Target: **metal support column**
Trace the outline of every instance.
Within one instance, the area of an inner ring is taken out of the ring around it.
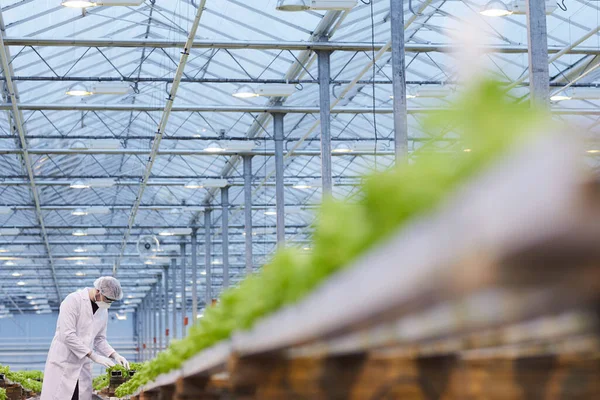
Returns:
[[[141,362],[142,356],[142,334],[143,330],[142,317],[141,318],[142,312],[142,305],[140,304],[133,315],[135,321],[135,325],[136,333],[135,331],[137,353],[136,356],[136,362]]]
[[[332,188],[331,143],[330,118],[330,52],[326,51],[317,51],[318,59],[318,72],[320,101],[319,105],[320,109],[321,141],[321,160],[322,186],[323,196],[331,194]]]
[[[221,190],[222,216],[221,215],[222,227],[222,253],[223,261],[222,259],[223,273],[223,288],[226,289],[229,287],[229,233],[228,229],[229,227],[229,187],[223,187]]]
[[[157,315],[158,309],[157,304],[158,306],[157,291],[157,284],[155,284],[152,289],[152,310],[151,308],[152,316],[151,314],[152,320],[153,329],[152,340],[152,358],[156,357],[158,346],[158,320]]]
[[[164,330],[165,328],[163,325],[164,320],[163,317],[163,312],[164,304],[162,291],[164,282],[164,271],[159,277],[156,292],[158,313],[157,311],[158,327],[158,352],[162,351],[163,347]]]
[[[547,31],[545,1],[539,0],[526,0],[527,28],[528,37],[529,73],[529,81],[531,97],[531,103],[545,108],[549,108],[549,73]]]
[[[390,10],[391,26],[392,56],[393,101],[394,121],[395,157],[397,163],[406,158],[408,151],[408,138],[407,111],[405,62],[404,18],[404,0],[391,0]]]
[[[285,242],[285,230],[284,187],[284,156],[283,152],[284,130],[284,113],[274,113],[273,116],[274,134],[275,146],[275,170],[276,174],[275,178],[276,206],[276,235],[278,248],[284,246]]]
[[[147,295],[144,301],[144,321],[145,327],[143,347],[145,347],[144,352],[144,360],[150,359],[151,337],[151,328],[150,309],[149,298]]]
[[[244,195],[244,205],[245,227],[245,257],[246,275],[252,274],[253,268],[252,239],[252,157],[247,155],[243,156]]]
[[[211,210],[207,208],[204,212],[204,224],[205,256],[205,271],[206,275],[205,284],[205,310],[211,305],[211,301],[213,297],[212,290],[212,282],[211,259]]]
[[[186,335],[187,309],[186,286],[187,288],[186,275],[186,247],[185,243],[181,243],[181,275],[182,279],[181,280],[182,284],[181,289],[181,304],[182,324],[181,329],[182,327],[181,336],[183,339]]]
[[[164,346],[165,350],[168,347],[169,343],[170,330],[169,327],[169,272],[169,266],[164,266],[163,283],[164,297],[163,301],[164,305],[163,313],[164,311],[164,336],[165,334]]]
[[[172,300],[173,304],[172,309],[172,325],[171,329],[172,329],[171,335],[172,339],[177,339],[177,259],[172,257],[171,262],[171,267],[172,289]]]
[[[192,324],[196,322],[198,313],[198,304],[197,281],[197,229],[193,228],[191,236],[191,251],[192,285]]]

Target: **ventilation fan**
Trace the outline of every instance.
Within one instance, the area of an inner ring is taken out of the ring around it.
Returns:
[[[144,259],[152,257],[155,257],[160,250],[160,243],[156,236],[149,235],[140,237],[137,243],[137,248],[140,258]]]

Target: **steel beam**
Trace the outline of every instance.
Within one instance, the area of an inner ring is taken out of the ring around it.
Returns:
[[[182,304],[181,311],[182,317],[181,336],[183,339],[186,335],[187,304],[186,287],[187,287],[186,272],[186,261],[187,257],[186,252],[186,246],[185,242],[181,242],[180,248],[181,262],[180,260],[181,268],[181,298]]]
[[[171,335],[173,340],[177,340],[177,259],[172,257],[171,262],[171,267],[172,289],[173,293],[172,298],[173,303],[172,316],[172,328]]]
[[[229,187],[225,187],[221,189],[221,201],[222,211],[221,215],[222,229],[221,233],[222,239],[221,248],[222,246],[223,268],[223,285],[226,290],[229,286]]]
[[[392,60],[393,98],[395,151],[396,163],[406,159],[408,152],[408,134],[407,111],[406,86],[405,54],[404,25],[404,0],[391,0],[390,10],[391,24]]]
[[[205,302],[205,308],[211,304],[212,296],[212,282],[211,259],[211,210],[207,208],[204,212],[204,227],[205,235],[204,233],[205,251],[204,257],[205,259]]]
[[[196,34],[198,26],[207,0],[201,0],[198,6],[195,18],[189,30],[189,34],[183,49],[181,56],[168,97],[155,137],[152,143],[152,151],[149,157],[137,195],[128,222],[129,227],[124,234],[123,242],[121,246],[121,253],[124,253],[130,233],[131,227],[134,225],[137,212],[141,203],[147,182],[151,174],[152,168],[159,149],[162,138],[166,129],[170,114],[173,107],[173,103],[176,97],[179,86]],[[112,275],[116,275],[122,258],[118,257],[115,262]]]
[[[318,60],[319,98],[321,137],[321,169],[323,197],[330,195],[332,191],[331,148],[331,140],[330,115],[331,111],[330,94],[330,53],[327,51],[317,51]]]
[[[77,103],[64,104],[56,103],[23,103],[18,106],[22,111],[80,111],[127,112],[131,111],[150,112],[160,112],[164,110],[164,106],[145,104],[111,104]],[[320,108],[311,106],[297,106],[225,105],[179,105],[170,107],[170,112],[202,112],[206,113],[210,112],[221,113],[271,113],[275,112],[303,114],[315,114],[320,113]],[[334,114],[356,114],[367,113],[371,114],[374,112],[372,108],[364,107],[345,107],[341,108],[335,108],[330,111]],[[430,108],[411,108],[408,113],[428,113],[439,110]],[[376,108],[375,113],[382,114],[389,114],[393,113],[393,109],[389,107]],[[9,103],[1,103],[0,110],[11,110],[13,105]],[[173,103],[169,101],[166,103]]]
[[[276,210],[277,242],[279,246],[284,246],[285,242],[285,232],[284,181],[284,153],[283,149],[284,135],[284,114],[276,113],[273,116],[274,135],[275,147],[275,172]]]
[[[531,99],[532,104],[546,108],[549,108],[549,73],[547,41],[547,28],[545,8],[545,1],[537,0],[526,0],[527,29],[529,49],[528,53],[529,57],[529,76]]]
[[[195,106],[174,106],[171,112],[206,112],[229,113],[273,113],[296,114],[315,114],[320,113],[320,107],[300,106]],[[112,105],[79,103],[73,104],[22,104],[18,104],[20,110],[43,111],[116,111],[120,112],[127,111],[161,111],[163,107],[157,106],[134,104],[116,104]],[[367,107],[343,107],[335,108],[331,108],[331,114],[374,114],[393,114],[393,107],[379,107],[374,110]],[[434,108],[416,107],[407,109],[407,114],[431,114],[445,109],[442,108]],[[554,108],[551,112],[559,114],[579,114],[581,109]],[[294,147],[286,153],[286,157],[291,156],[308,136],[296,139]],[[0,110],[12,110],[12,104],[5,103],[0,105]],[[219,152],[214,155],[230,155],[232,154]],[[164,154],[169,151],[175,150],[160,150]],[[320,121],[316,121],[315,128],[319,126]],[[335,100],[337,104],[341,97]],[[104,138],[111,138],[110,135]],[[35,148],[30,151],[37,151]],[[313,128],[310,133],[314,132]]]
[[[18,104],[17,89],[10,78],[14,73],[12,66],[12,61],[8,47],[4,42],[5,32],[4,19],[0,9],[0,26],[1,30],[0,39],[0,59],[3,73],[6,79],[5,83],[10,103],[10,108],[14,123],[14,128],[17,132],[22,152],[22,160],[27,172],[34,204],[36,209],[36,216],[40,225],[42,239],[45,244],[45,250],[48,255],[49,263],[53,278],[54,287],[56,291],[58,302],[62,302],[62,296],[58,286],[50,245],[49,245],[42,211],[40,210],[41,202],[40,197],[36,187],[35,178],[31,161],[28,151],[28,147],[25,130],[23,122],[23,116]]]
[[[96,155],[100,154],[109,155],[152,155],[152,150],[148,149],[125,148],[119,149],[92,149],[88,150],[80,149],[41,148],[39,149],[28,149],[26,153],[36,155],[45,155],[49,154],[64,155]],[[156,152],[155,156],[205,156],[212,157],[236,155],[243,155],[271,157],[275,155],[275,150],[232,151],[228,150],[217,152],[212,152],[201,149],[170,149]],[[288,150],[282,154],[286,156],[298,156],[314,157],[320,154],[318,151],[310,150],[294,151],[293,154]],[[389,151],[354,151],[349,154],[355,156],[376,156],[380,154],[389,155],[394,153]],[[25,150],[4,148],[0,150],[0,155],[5,154],[24,154]],[[338,156],[349,156],[345,153],[332,153]],[[157,177],[152,177],[152,179],[157,179]]]
[[[197,268],[197,229],[193,228],[191,236],[191,257],[192,279],[192,324],[196,322],[198,313],[198,304],[197,281],[198,277]]]
[[[323,42],[297,41],[249,41],[241,40],[219,41],[195,40],[191,47],[195,49],[214,49],[243,50],[247,49],[264,50],[283,50],[300,51],[304,50],[315,51],[319,50],[334,51],[367,52],[372,50],[379,51],[383,49],[389,50],[384,42],[376,42],[373,47],[371,43],[359,42],[341,42],[337,41]],[[126,39],[122,40],[111,39],[38,38],[16,37],[5,37],[5,43],[9,46],[64,47],[145,48],[182,48],[186,47],[186,42],[179,40],[168,40]],[[413,53],[442,52],[453,52],[460,51],[461,46],[456,44],[434,43],[419,44],[415,43],[406,43],[406,51]],[[482,52],[512,54],[523,54],[528,52],[526,45],[512,44],[508,45],[491,45],[481,46]],[[600,48],[588,46],[569,49],[567,54],[600,54]],[[559,46],[548,46],[550,53],[559,53],[563,48]]]
[[[244,209],[245,231],[244,229],[245,237],[245,252],[246,272],[247,276],[252,274],[253,259],[252,258],[252,183],[252,156],[243,156],[244,195]]]

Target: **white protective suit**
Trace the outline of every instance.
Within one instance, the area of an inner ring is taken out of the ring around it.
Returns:
[[[94,315],[89,296],[89,287],[69,294],[61,304],[57,324],[56,332],[51,345],[45,367],[44,374],[43,386],[40,400],[71,400],[76,384],[79,379],[79,400],[92,400],[92,389],[91,360],[85,356],[93,350],[99,354],[108,357],[115,351],[107,342],[106,335],[108,316],[108,311],[104,309],[98,309]]]

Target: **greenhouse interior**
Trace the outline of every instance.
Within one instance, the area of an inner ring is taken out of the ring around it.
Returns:
[[[600,1],[589,0],[0,0],[0,400],[366,399],[453,400],[600,400]]]

